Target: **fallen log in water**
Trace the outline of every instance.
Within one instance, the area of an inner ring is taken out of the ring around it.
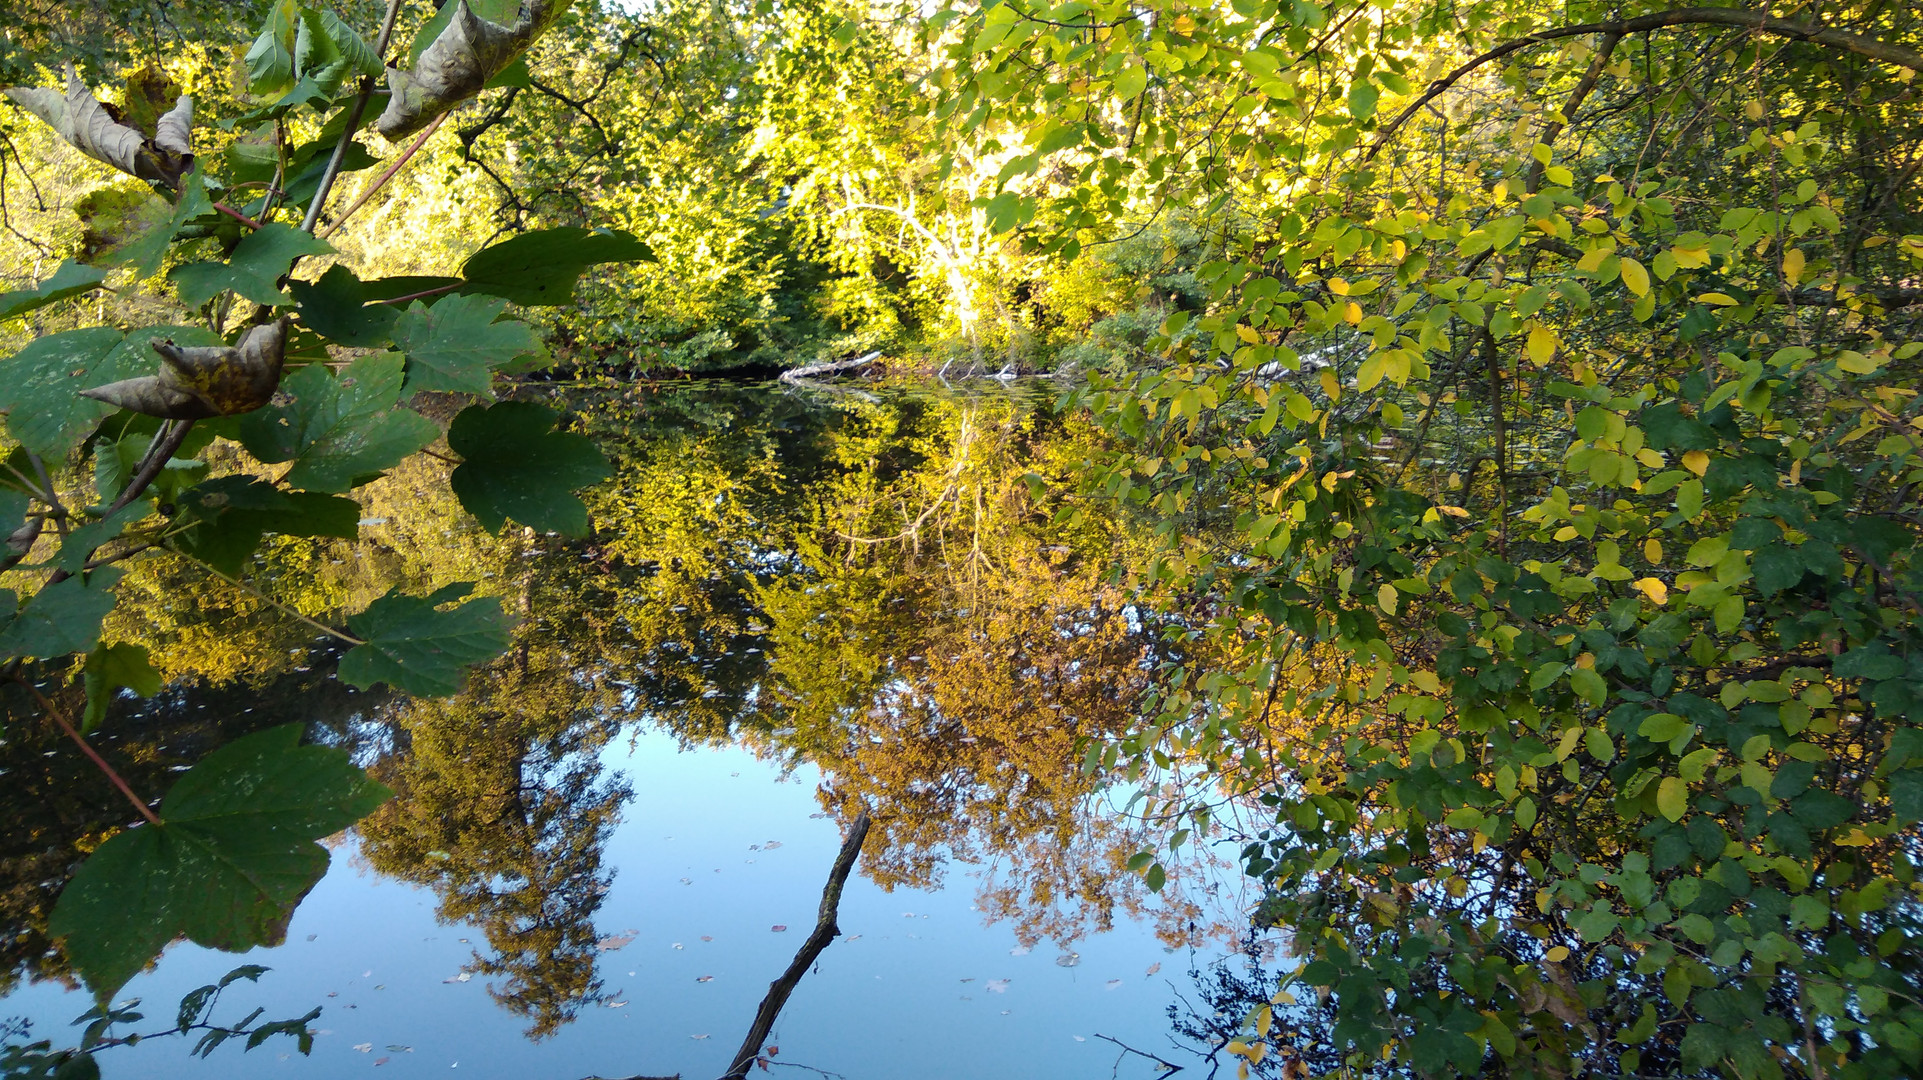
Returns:
[[[785,371],[779,376],[780,382],[797,383],[814,376],[848,370],[871,363],[882,355],[880,351],[875,351],[854,359],[806,366]]]

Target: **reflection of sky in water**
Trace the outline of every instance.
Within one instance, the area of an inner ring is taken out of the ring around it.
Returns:
[[[190,1039],[171,1038],[101,1053],[107,1077],[340,1076],[378,1067],[378,1074],[550,1078],[680,1074],[692,1080],[720,1075],[746,1031],[761,997],[812,928],[823,882],[840,841],[834,822],[815,816],[815,770],[802,766],[784,781],[774,766],[737,749],[678,752],[671,736],[645,733],[633,749],[620,737],[604,755],[635,790],[604,856],[616,876],[595,921],[601,934],[633,941],[600,957],[608,1006],[591,1007],[547,1043],[528,1043],[521,1022],[489,999],[483,976],[452,982],[483,937],[469,928],[436,925],[434,893],[377,877],[347,848],[295,915],[287,945],[243,958],[273,968],[258,986],[237,982],[217,1018],[232,1022],[259,1004],[266,1020],[297,1016],[323,1004],[312,1058],[302,1059],[283,1038],[246,1054],[230,1043],[202,1062],[189,1058]],[[1079,964],[1059,967],[1060,950],[1046,941],[1023,955],[1008,926],[983,926],[971,878],[953,873],[946,891],[882,893],[857,871],[841,901],[842,934],[797,988],[775,1030],[780,1059],[861,1080],[903,1077],[1110,1077],[1119,1050],[1095,1036],[1103,1033],[1176,1061],[1191,1060],[1170,1049],[1165,1011],[1176,989],[1188,991],[1186,952],[1167,953],[1148,926],[1119,917],[1114,931],[1078,941]],[[182,944],[122,993],[146,1001],[145,1032],[166,1026],[180,996],[244,960]],[[63,1026],[87,1007],[84,995],[45,985],[24,988],[0,1004],[0,1016],[29,1015],[37,1036],[62,1041],[78,1031]],[[1131,1057],[1117,1075],[1147,1077],[1161,1071]]]

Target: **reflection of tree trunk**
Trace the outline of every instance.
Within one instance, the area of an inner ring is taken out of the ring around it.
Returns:
[[[868,833],[871,821],[864,810],[852,823],[824,888],[815,927],[785,972],[774,982],[759,1008],[749,1032],[723,1080],[737,1080],[746,1076],[757,1057],[789,995],[821,953],[839,933],[837,914],[842,891]]]
[[[760,1005],[750,1029],[729,1070],[720,1080],[742,1080],[756,1061],[789,995],[823,951],[839,933],[837,914],[842,891],[868,834],[871,820],[864,809],[851,825],[824,887],[816,925],[785,972],[773,983]],[[669,1077],[630,1076],[619,1080],[680,1080],[679,1074]]]

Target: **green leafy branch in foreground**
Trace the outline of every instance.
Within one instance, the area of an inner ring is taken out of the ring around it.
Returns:
[[[557,4],[501,41],[466,6],[419,29],[407,75],[383,65],[400,5],[394,2],[372,47],[334,13],[275,0],[248,58],[250,110],[221,124],[240,133],[226,153],[194,155],[190,101],[162,114],[142,81],[129,79],[123,108],[111,115],[76,77],[64,98],[47,91],[13,92],[80,151],[148,181],[165,206],[102,228],[117,238],[96,266],[65,261],[41,285],[0,295],[0,318],[14,319],[105,286],[147,290],[194,314],[180,325],[86,327],[40,336],[10,357],[0,393],[10,451],[0,465],[0,567],[13,587],[0,596],[0,659],[146,821],[106,839],[79,868],[56,905],[49,929],[102,1005],[177,936],[231,951],[279,941],[295,906],[325,871],[328,852],[314,841],[351,825],[389,795],[336,750],[300,745],[296,727],[275,728],[229,743],[185,773],[155,811],[87,742],[117,692],[156,693],[160,680],[143,648],[100,638],[130,568],[159,552],[178,553],[245,589],[254,554],[267,536],[357,538],[361,513],[353,493],[418,453],[451,460],[454,494],[490,532],[509,523],[578,537],[591,527],[577,490],[605,479],[609,466],[588,439],[556,428],[562,417],[537,403],[493,400],[497,377],[547,362],[539,336],[506,306],[565,304],[588,267],[653,257],[629,234],[569,227],[519,233],[474,253],[454,276],[363,279],[338,261],[310,279],[295,276],[304,260],[333,259],[337,249],[317,234],[336,178],[376,163],[359,140],[376,75],[414,87],[405,123],[422,127],[495,76],[567,5]],[[506,649],[511,623],[497,600],[460,583],[423,598],[390,593],[346,618],[347,631],[295,614],[352,645],[339,667],[343,681],[434,696],[457,692],[467,670]],[[84,679],[88,707],[76,726],[35,685],[63,672]],[[224,439],[240,465],[213,476],[207,448]],[[447,423],[435,395],[473,400]],[[327,225],[330,235],[363,203],[370,190]],[[426,69],[479,77],[458,86]],[[319,137],[297,143],[289,132],[318,128]]]
[[[114,1025],[134,1025],[145,1018],[138,998],[116,1006],[98,1005],[73,1021],[73,1027],[86,1026],[78,1045],[56,1048],[52,1040],[14,1041],[29,1034],[23,1023],[18,1031],[5,1032],[6,1044],[0,1048],[0,1076],[10,1080],[97,1080],[101,1073],[95,1054],[103,1050],[173,1036],[200,1033],[190,1053],[203,1059],[229,1040],[245,1037],[245,1049],[253,1050],[275,1036],[291,1037],[300,1053],[310,1053],[315,1033],[308,1026],[321,1014],[318,1006],[300,1017],[255,1024],[265,1010],[257,1008],[235,1023],[216,1023],[213,1017],[223,991],[239,980],[255,982],[270,969],[257,965],[243,965],[228,972],[217,982],[191,990],[179,1000],[174,1026],[145,1033],[114,1035]]]

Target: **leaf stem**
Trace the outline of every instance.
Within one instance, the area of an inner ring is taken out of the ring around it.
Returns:
[[[193,556],[180,552],[175,552],[231,585],[248,593],[288,615],[312,627],[351,645],[358,646],[366,644],[363,640],[313,619],[245,582],[229,575]]]
[[[451,284],[393,298],[375,301],[373,303],[386,304],[396,304],[409,302],[413,300],[442,294],[460,288],[466,282],[457,282]]]
[[[330,157],[300,228],[311,234],[315,232],[319,217],[343,163],[347,151],[359,129],[360,120],[375,89],[375,78],[364,75],[359,93],[348,111],[343,132]],[[402,0],[389,0],[382,28],[374,52],[384,59]]]
[[[13,680],[26,689],[93,763],[132,804],[147,821],[156,826],[163,824],[159,818],[118,773],[87,741],[59,708],[36,687],[25,678],[15,675]]]
[[[212,204],[214,209],[254,229],[262,228],[262,223],[236,210],[222,202],[216,201]]]
[[[449,114],[444,112],[434,120],[373,182],[369,187],[357,195],[355,199],[325,230],[317,234],[324,240],[335,232],[397,173],[438,129]]]

